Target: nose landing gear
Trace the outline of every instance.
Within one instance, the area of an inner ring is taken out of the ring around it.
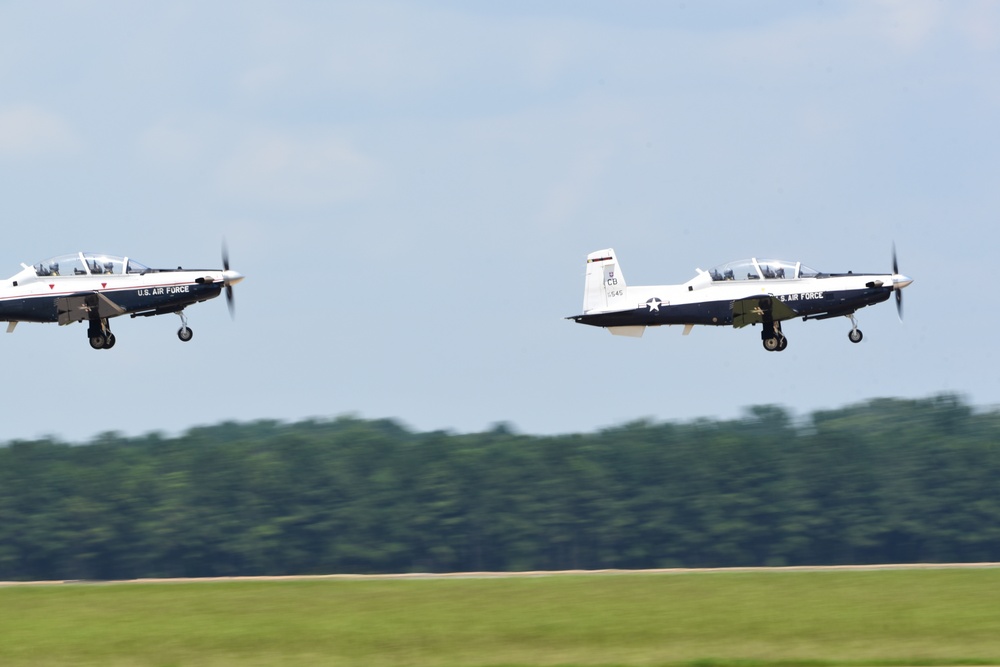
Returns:
[[[848,315],[852,322],[852,329],[848,334],[849,340],[853,343],[859,343],[863,338],[863,333],[858,327],[857,319],[855,318],[854,313]]]
[[[177,315],[181,318],[182,324],[181,328],[177,331],[178,338],[183,342],[189,342],[193,337],[193,333],[192,329],[188,327],[187,319],[182,309],[181,311],[177,311]]]

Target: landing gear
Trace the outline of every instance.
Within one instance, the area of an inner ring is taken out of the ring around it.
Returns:
[[[780,351],[783,349],[782,345],[787,346],[787,338],[774,336],[775,337],[766,338],[762,340],[764,348],[768,351]]]
[[[187,319],[182,309],[176,313],[181,318],[182,324],[181,328],[177,331],[178,338],[183,342],[189,342],[193,337],[193,333],[192,329],[188,327]]]
[[[848,334],[849,340],[853,343],[859,343],[863,338],[863,334],[861,330],[857,328],[857,321],[853,313],[847,316],[852,320],[852,329]]]
[[[95,350],[110,349],[116,344],[116,338],[110,329],[108,318],[101,318],[97,313],[97,302],[93,304],[86,304],[92,308],[87,332],[89,345]],[[181,318],[182,327],[177,331],[178,338],[183,342],[189,342],[193,337],[193,331],[188,325],[187,317],[182,310],[174,312]],[[137,315],[146,316],[153,315],[158,313],[151,311],[147,313],[140,313]],[[137,317],[134,313],[131,317]]]
[[[774,322],[770,324],[765,323],[764,328],[761,335],[763,347],[768,351],[782,351],[786,349],[788,344],[787,338],[782,334],[780,322]]]
[[[90,321],[90,325],[88,329],[88,338],[90,345],[93,349],[110,349],[116,344],[116,338],[110,330],[107,318],[96,318]]]

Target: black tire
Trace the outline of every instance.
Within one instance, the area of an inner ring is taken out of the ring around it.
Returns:
[[[761,341],[764,347],[767,351],[775,351],[780,349],[780,339],[776,337],[771,337],[769,338],[765,338]]]
[[[89,341],[92,348],[96,350],[105,349],[107,342],[107,338],[103,334],[89,337]]]
[[[105,343],[102,349],[108,349],[113,348],[116,342],[116,338],[114,334],[109,332],[105,338]]]
[[[854,343],[859,343],[863,338],[863,332],[859,329],[852,329],[848,335],[849,339]]]
[[[193,331],[188,327],[181,327],[177,333],[179,339],[184,342],[187,342],[191,340],[193,336]]]

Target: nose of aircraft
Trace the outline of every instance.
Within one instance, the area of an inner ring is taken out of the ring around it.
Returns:
[[[908,286],[914,281],[906,275],[896,273],[892,277],[893,289],[900,290]]]
[[[228,286],[236,284],[243,280],[244,276],[240,273],[234,270],[227,269],[222,272],[224,283]]]

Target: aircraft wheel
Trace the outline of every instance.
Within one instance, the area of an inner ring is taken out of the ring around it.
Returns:
[[[109,349],[113,347],[116,342],[116,338],[114,334],[109,332],[105,338],[105,342],[102,349]]]
[[[848,335],[851,342],[855,343],[859,343],[863,338],[863,332],[859,329],[852,329]]]
[[[766,338],[762,341],[764,348],[768,351],[775,351],[780,349],[780,340],[776,337],[769,337],[771,338]]]
[[[787,337],[781,336],[778,347],[776,351],[782,351],[786,349],[788,344]]]
[[[107,346],[107,338],[102,334],[89,337],[89,341],[92,348],[96,350],[103,349]]]
[[[193,336],[193,332],[190,328],[185,326],[179,329],[177,333],[179,339],[184,342],[187,342],[191,340]]]

